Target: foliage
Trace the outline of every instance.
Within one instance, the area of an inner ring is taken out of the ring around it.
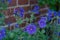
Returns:
[[[60,7],[59,8],[57,6],[59,6],[60,5],[60,0],[38,0],[38,3],[40,6],[46,5],[46,4],[49,5],[50,9],[52,9],[52,10],[57,10],[57,8],[58,8],[58,11]],[[56,8],[57,7],[57,8]]]

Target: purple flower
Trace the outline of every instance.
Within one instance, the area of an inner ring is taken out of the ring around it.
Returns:
[[[60,18],[60,9],[57,14],[57,16],[59,16]]]
[[[47,20],[50,21],[52,21],[50,20],[54,17],[50,16],[47,16]]]
[[[20,7],[20,12],[23,12],[23,14],[25,10],[24,9],[24,8]]]
[[[53,10],[48,10],[48,16],[51,16],[49,17],[53,16],[57,16],[57,12]]]
[[[54,16],[57,16],[57,12],[55,10],[54,12]]]
[[[0,31],[0,38],[1,40],[6,36],[6,32],[5,28],[2,28]]]
[[[48,12],[47,18],[49,22],[52,18],[52,13],[53,11],[49,9]]]
[[[28,26],[27,24],[26,31],[28,34],[34,34],[36,31],[36,26],[33,24],[29,24]]]
[[[18,11],[16,8],[13,13],[17,13]]]
[[[32,11],[33,12],[37,14],[39,14],[39,9],[40,9],[38,5],[34,6],[34,7]]]
[[[46,22],[47,18],[45,17],[41,17],[40,21],[41,20]]]
[[[15,27],[18,28],[19,26],[19,24],[15,24]]]
[[[53,11],[49,9],[48,12],[48,16],[52,16],[52,13]]]
[[[20,8],[20,12],[19,16],[22,17],[24,16],[24,11],[25,11],[21,6]]]
[[[24,14],[20,12],[20,15],[18,16],[23,17]]]
[[[8,3],[11,3],[13,1],[11,0],[7,0]]]
[[[16,14],[18,16],[17,12],[18,14],[18,10],[16,8],[13,12],[15,16]]]
[[[38,21],[38,23],[41,29],[42,28],[46,27],[46,19],[47,18],[43,17]]]

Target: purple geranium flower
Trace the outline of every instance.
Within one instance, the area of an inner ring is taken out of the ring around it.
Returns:
[[[54,17],[50,16],[47,16],[47,21],[52,21],[50,20]]]
[[[23,12],[23,14],[25,10],[24,9],[24,8],[20,7],[20,12]]]
[[[15,27],[18,28],[19,26],[19,24],[15,24]]]
[[[49,22],[52,18],[52,16],[53,12],[52,14],[53,11],[49,9],[48,10],[47,18]]]
[[[55,15],[53,16],[57,16],[57,12],[55,10],[53,14]]]
[[[41,17],[41,18],[38,22],[38,23],[41,29],[42,28],[46,27],[46,17]]]
[[[11,0],[7,0],[8,3],[11,3],[13,1]]]
[[[12,12],[15,14],[19,11],[16,9]]]
[[[60,18],[60,9],[57,14],[57,16],[59,16]]]
[[[49,8],[48,12],[48,16],[51,16],[49,17],[53,16],[57,16],[57,12],[53,10],[50,10]]]
[[[33,12],[37,14],[39,14],[39,9],[41,8],[37,5],[35,6],[34,7],[32,11]]]
[[[52,13],[53,11],[49,9],[48,12],[48,16],[52,16]]]
[[[6,36],[6,32],[5,28],[2,28],[0,31],[0,40],[1,40]]]
[[[14,15],[18,16],[18,10],[16,8],[13,12]]]
[[[24,16],[24,11],[25,11],[21,6],[20,8],[20,12],[19,16],[22,17]]]
[[[26,31],[27,32],[29,33],[27,34],[34,34],[36,31],[36,26],[33,24],[29,24],[28,26],[27,24]]]

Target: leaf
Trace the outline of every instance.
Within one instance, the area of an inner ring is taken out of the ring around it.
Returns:
[[[22,19],[18,19],[17,22],[18,24],[22,24],[23,22],[23,20]]]
[[[30,23],[35,19],[34,14],[35,13],[32,13],[30,19]]]
[[[45,32],[44,28],[41,32],[41,33],[45,33]]]
[[[24,19],[28,22],[29,20],[29,18]]]

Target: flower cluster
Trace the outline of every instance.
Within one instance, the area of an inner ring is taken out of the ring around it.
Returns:
[[[24,10],[21,6],[19,12],[18,11],[16,8],[13,13],[18,16],[22,18],[24,14]]]

